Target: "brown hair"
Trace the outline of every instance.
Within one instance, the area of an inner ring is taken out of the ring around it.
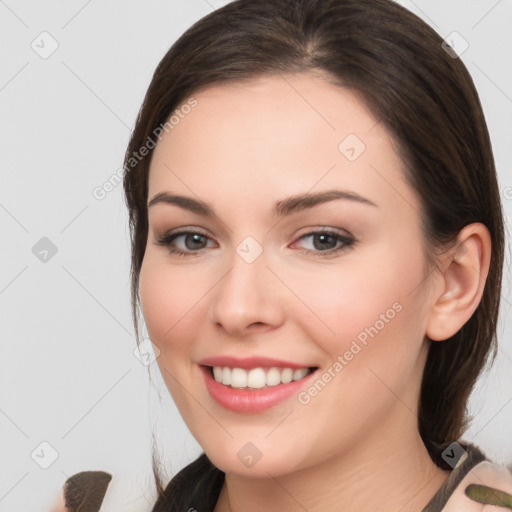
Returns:
[[[450,55],[442,46],[443,39],[417,16],[390,0],[237,0],[198,20],[174,43],[157,67],[140,110],[126,154],[124,183],[132,243],[131,289],[133,317],[138,340],[139,276],[148,234],[147,199],[151,153],[135,165],[130,159],[154,134],[154,130],[165,123],[174,110],[193,93],[211,85],[280,73],[309,72],[319,73],[331,82],[356,92],[374,115],[388,130],[398,145],[407,180],[420,197],[427,269],[434,269],[437,252],[456,242],[457,233],[468,224],[479,221],[489,229],[492,242],[490,268],[480,304],[465,325],[449,340],[431,343],[424,372],[419,403],[418,425],[421,437],[435,463],[448,469],[440,455],[444,447],[461,436],[468,427],[466,404],[471,391],[491,352],[494,361],[504,253],[504,227],[498,185],[489,135],[479,98],[471,77],[461,60]],[[161,487],[160,505],[172,499],[181,506],[186,506],[186,490],[196,489],[195,508],[208,485],[209,492],[221,486],[223,474],[202,455],[173,479],[164,493]],[[186,476],[193,477],[194,483],[185,486]],[[214,501],[204,498],[205,509]]]

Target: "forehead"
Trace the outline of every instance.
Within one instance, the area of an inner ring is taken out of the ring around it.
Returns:
[[[394,142],[385,127],[370,112],[356,94],[310,74],[294,74],[262,77],[248,81],[211,86],[192,95],[196,103],[193,108],[183,108],[184,102],[176,110],[175,123],[168,132],[164,133],[153,154],[149,182],[149,197],[164,190],[197,195],[213,203],[225,201],[224,192],[232,194],[235,190],[240,201],[268,198],[269,203],[283,196],[341,187],[354,190],[377,202],[404,201],[411,207],[416,201],[415,195],[405,182],[402,170],[403,163],[397,153]]]

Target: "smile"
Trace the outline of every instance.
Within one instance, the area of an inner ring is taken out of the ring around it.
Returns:
[[[212,366],[212,375],[216,381],[226,386],[231,386],[232,388],[259,389],[275,386],[282,384],[287,384],[291,382],[300,380],[308,374],[312,372],[312,368],[303,368],[299,369],[274,367],[268,368],[259,367],[248,370],[241,368],[235,368],[216,366]]]
[[[240,368],[236,367],[199,365],[207,390],[212,399],[224,408],[239,413],[257,413],[286,402],[290,398],[297,395],[306,385],[318,368],[314,367],[309,368],[269,367]]]

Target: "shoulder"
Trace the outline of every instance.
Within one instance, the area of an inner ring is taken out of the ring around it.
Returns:
[[[456,487],[445,505],[442,509],[442,512],[459,512],[463,510],[466,512],[480,512],[484,503],[490,505],[484,510],[505,510],[501,507],[512,508],[512,470],[501,464],[487,460],[484,460],[473,466]],[[465,493],[468,492],[473,496],[471,498]],[[468,491],[468,487],[473,485],[479,487],[470,487]]]
[[[67,478],[65,482],[57,503],[54,508],[57,512],[72,512],[86,510],[100,510],[104,498],[112,478],[112,474],[102,471],[82,471]]]

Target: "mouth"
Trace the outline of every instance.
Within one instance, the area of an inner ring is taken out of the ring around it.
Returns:
[[[237,389],[254,390],[263,389],[301,380],[302,379],[315,371],[317,367],[292,368],[284,367],[256,367],[251,369],[235,368],[224,366],[206,366],[212,378],[217,382],[225,386]]]
[[[241,368],[235,367],[199,365],[208,392],[215,402],[228,410],[241,413],[256,413],[287,402],[304,388],[318,369],[318,367],[310,367],[296,368],[272,366],[268,367]]]

